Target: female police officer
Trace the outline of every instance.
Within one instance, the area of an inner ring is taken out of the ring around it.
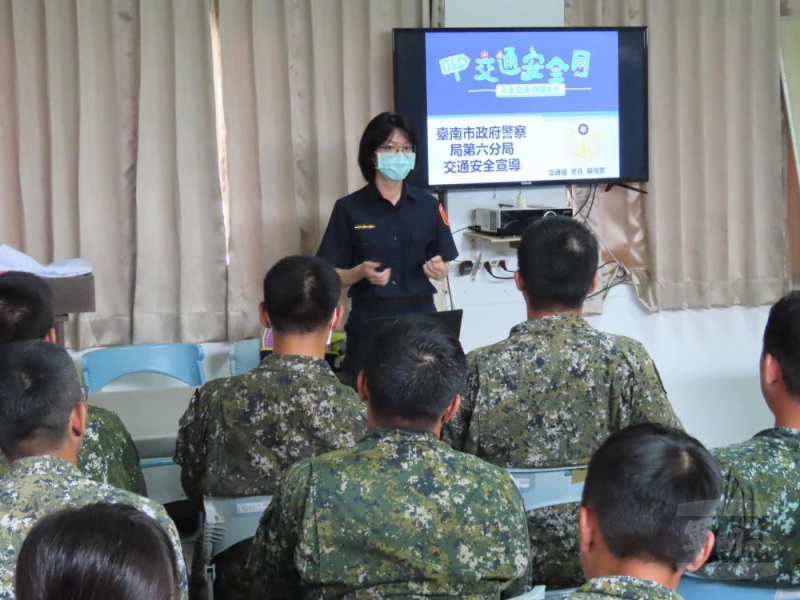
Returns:
[[[362,322],[370,319],[415,314],[427,314],[435,312],[433,297],[435,289],[428,278],[443,279],[447,276],[447,262],[456,258],[458,254],[444,210],[435,198],[403,181],[415,166],[416,138],[402,116],[387,112],[377,116],[367,125],[360,142],[358,163],[368,185],[336,202],[317,255],[330,261],[335,267],[352,300],[351,312],[345,328],[347,335],[347,347],[344,369],[354,377],[358,371],[357,354]]]

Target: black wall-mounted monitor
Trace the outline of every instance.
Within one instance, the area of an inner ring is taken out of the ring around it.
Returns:
[[[409,119],[419,138],[415,169],[409,180],[417,186],[436,189],[477,188],[507,186],[641,182],[649,180],[648,135],[647,28],[521,28],[517,29],[394,29],[393,43],[395,110]]]

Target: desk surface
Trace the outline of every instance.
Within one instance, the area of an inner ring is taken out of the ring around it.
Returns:
[[[186,410],[195,388],[190,386],[177,388],[155,389],[96,393],[89,396],[88,403],[113,411],[119,415],[132,437],[141,458],[170,457],[174,454],[175,446],[180,418]]]

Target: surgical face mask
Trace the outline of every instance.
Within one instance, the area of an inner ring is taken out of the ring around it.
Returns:
[[[415,165],[416,153],[411,153],[407,154],[401,153],[378,152],[377,154],[378,160],[377,169],[386,179],[394,181],[401,181],[406,178]]]

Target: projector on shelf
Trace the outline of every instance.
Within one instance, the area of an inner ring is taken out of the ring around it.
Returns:
[[[500,207],[502,208],[489,209],[481,208],[475,209],[475,221],[473,229],[478,232],[501,236],[519,236],[532,223],[540,219],[555,215],[572,217],[572,208],[530,208]]]

